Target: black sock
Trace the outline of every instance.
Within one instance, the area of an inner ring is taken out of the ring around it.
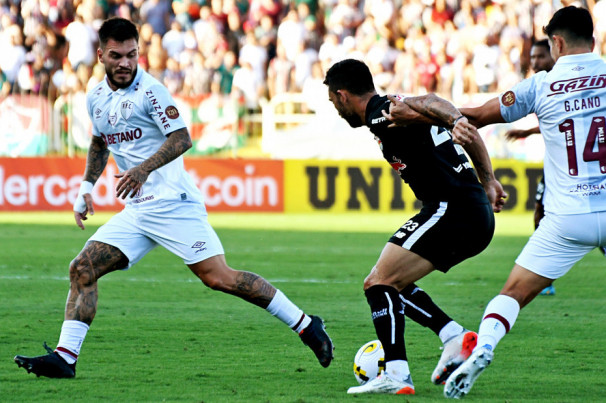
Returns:
[[[423,326],[430,328],[437,336],[444,326],[452,320],[450,317],[435,304],[427,293],[413,283],[404,288],[400,293],[400,299],[405,305],[405,310],[406,316]]]
[[[404,339],[404,306],[396,289],[390,286],[380,285],[376,285],[367,289],[365,293],[367,301],[370,306],[376,333],[383,346],[385,354],[385,362],[396,360],[407,360]]]

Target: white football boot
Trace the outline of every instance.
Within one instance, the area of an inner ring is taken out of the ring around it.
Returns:
[[[472,331],[465,330],[461,333],[451,338],[444,343],[443,350],[439,361],[431,376],[431,381],[437,385],[443,384],[453,371],[459,367],[471,354],[477,343],[477,334]]]
[[[444,395],[447,398],[452,398],[459,399],[468,394],[477,378],[492,361],[494,355],[493,351],[485,347],[477,347],[467,360],[456,369],[445,382]]]
[[[405,394],[410,395],[415,393],[414,387],[410,375],[403,381],[399,381],[392,378],[383,371],[377,376],[377,377],[367,382],[363,385],[349,388],[347,392],[349,394],[375,393],[392,394]]]

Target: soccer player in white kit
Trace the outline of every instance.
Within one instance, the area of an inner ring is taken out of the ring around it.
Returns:
[[[105,20],[99,31],[98,60],[105,65],[106,78],[88,93],[87,106],[93,125],[93,136],[89,150],[84,178],[74,208],[75,221],[83,230],[87,214],[94,214],[91,192],[94,184],[103,172],[111,151],[120,171],[115,195],[128,200],[125,209],[113,217],[90,238],[80,253],[70,264],[70,287],[65,310],[65,316],[56,350],[52,350],[45,344],[48,354],[35,357],[15,356],[15,363],[36,375],[57,378],[75,377],[75,367],[82,343],[96,313],[97,301],[97,280],[107,273],[132,266],[157,245],[161,245],[179,257],[210,288],[234,295],[265,309],[285,323],[300,335],[302,341],[312,349],[322,366],[327,367],[333,358],[333,344],[326,332],[321,318],[307,315],[278,290],[257,274],[232,269],[226,263],[221,242],[208,222],[202,196],[185,170],[182,156],[192,145],[187,128],[167,89],[151,76],[138,67],[138,31],[133,23],[120,17]]]
[[[461,112],[479,127],[491,123],[512,122],[534,112],[537,116],[546,147],[544,166],[546,189],[544,197],[545,216],[519,256],[500,294],[490,301],[485,310],[478,334],[477,346],[470,356],[446,381],[444,395],[449,398],[461,398],[469,392],[474,382],[493,359],[493,351],[500,340],[513,326],[521,308],[527,305],[544,288],[567,273],[575,263],[592,250],[606,245],[606,65],[600,57],[592,52],[594,46],[592,17],[586,9],[570,6],[558,10],[544,29],[549,41],[552,55],[556,63],[550,72],[540,72],[516,85],[509,91],[477,108],[462,108]]]

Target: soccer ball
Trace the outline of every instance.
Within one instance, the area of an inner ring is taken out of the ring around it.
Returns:
[[[385,370],[384,351],[381,342],[378,340],[374,340],[365,344],[359,349],[354,358],[353,371],[357,381],[362,385],[378,376],[381,370]]]

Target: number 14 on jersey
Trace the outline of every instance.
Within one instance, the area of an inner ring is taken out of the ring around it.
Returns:
[[[600,172],[606,175],[606,119],[602,116],[593,117],[592,121],[583,151],[583,159],[585,162],[596,161],[600,163]],[[560,132],[564,134],[565,138],[568,160],[568,171],[570,176],[578,176],[578,167],[576,149],[576,143],[574,125],[574,119],[567,119],[559,125]],[[594,151],[594,147],[597,142],[597,151]]]

